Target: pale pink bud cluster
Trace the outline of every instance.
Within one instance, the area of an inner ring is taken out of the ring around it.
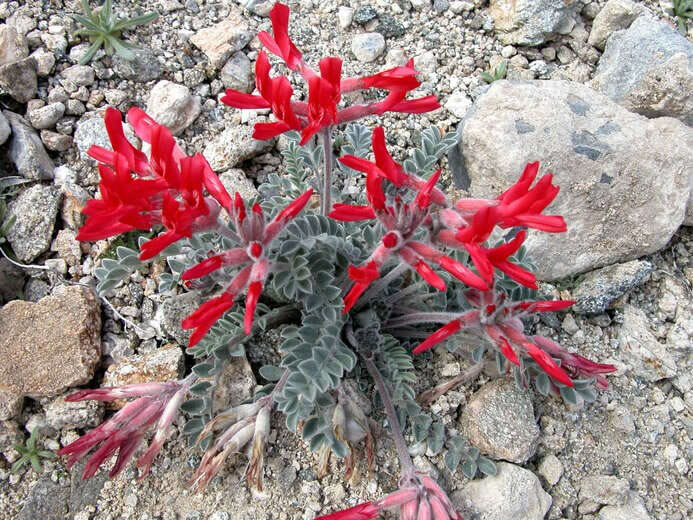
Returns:
[[[208,484],[219,472],[224,462],[229,456],[240,454],[244,448],[248,449],[249,464],[247,474],[247,479],[250,486],[259,492],[263,491],[264,459],[265,448],[269,434],[270,426],[270,408],[265,402],[259,401],[254,403],[241,405],[230,409],[218,415],[208,423],[198,437],[198,441],[219,430],[224,430],[203,456],[202,460],[191,480],[191,485],[199,491],[205,488]]]
[[[429,475],[416,474],[398,490],[376,501],[360,504],[351,508],[319,517],[315,520],[372,520],[378,517],[383,510],[399,511],[399,520],[462,520],[462,516],[456,511],[447,495]]]
[[[58,455],[68,455],[67,466],[69,468],[94,449],[85,466],[82,477],[86,480],[94,475],[100,466],[117,451],[118,455],[116,462],[109,474],[112,477],[119,474],[137,450],[147,432],[153,428],[155,433],[149,448],[137,459],[137,466],[142,468],[142,477],[148,474],[154,459],[170,434],[170,426],[178,413],[192,380],[187,380],[172,382],[135,384],[121,387],[80,390],[65,399],[70,402],[87,400],[110,401],[133,397],[137,398],[125,406],[109,420],[58,451]]]

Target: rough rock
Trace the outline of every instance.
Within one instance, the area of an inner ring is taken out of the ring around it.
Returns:
[[[77,241],[75,232],[68,229],[61,229],[56,235],[56,237],[51,245],[51,250],[57,252],[59,257],[64,260],[70,266],[78,265],[81,260],[81,246],[79,241]]]
[[[478,512],[480,520],[507,520],[511,519],[534,520],[543,520],[551,505],[552,497],[542,489],[540,481],[532,472],[510,463],[500,462],[497,466],[498,472],[496,476],[490,476],[483,479],[470,482],[461,490],[454,493],[451,498],[453,502],[459,509],[471,502],[472,508]]]
[[[5,421],[14,418],[20,414],[23,406],[23,397],[0,389],[0,421]]]
[[[92,428],[98,426],[103,418],[104,406],[102,402],[96,401],[90,401],[68,402],[64,398],[72,392],[61,396],[44,405],[46,424],[55,430]]]
[[[564,469],[563,465],[559,459],[554,454],[548,454],[539,462],[537,469],[538,473],[543,477],[550,486],[556,485],[559,481],[563,473]]]
[[[230,194],[234,194],[236,191],[240,193],[244,200],[249,200],[257,196],[258,192],[252,181],[247,178],[244,171],[240,169],[232,168],[219,175],[219,179]]]
[[[0,145],[5,143],[9,137],[11,133],[11,129],[8,121],[4,114],[0,111]]]
[[[253,36],[246,22],[241,10],[232,7],[229,17],[211,27],[200,30],[190,38],[190,42],[201,50],[207,57],[210,64],[216,69],[220,68],[229,57],[234,53],[241,50],[249,43]]]
[[[649,261],[635,260],[626,263],[612,265],[589,272],[579,281],[571,296],[576,302],[571,309],[575,312],[583,314],[596,314],[604,312],[613,302],[641,284],[654,269],[653,265]]]
[[[17,32],[16,28],[10,25],[2,24],[0,27],[0,66],[25,58],[29,55],[29,49],[26,40],[22,34]]]
[[[55,165],[47,153],[39,137],[24,118],[12,112],[3,111],[12,131],[12,135],[9,146],[9,157],[14,163],[18,173],[27,179],[52,179]]]
[[[20,297],[24,285],[25,273],[22,269],[14,265],[8,260],[4,258],[0,258],[0,305]]]
[[[89,382],[92,378],[101,355],[100,336],[101,319],[99,300],[90,290],[74,286],[59,287],[53,294],[33,303],[17,300],[11,301],[0,310],[0,390],[16,395],[33,397],[57,395],[68,388]]]
[[[191,95],[190,90],[186,86],[177,84],[163,79],[153,87],[150,93],[147,104],[147,113],[159,123],[167,127],[176,136],[194,122],[201,112],[200,97]]]
[[[83,471],[87,461],[83,460],[73,466],[70,472],[70,489],[69,506],[71,512],[80,512],[88,506],[96,504],[100,494],[101,490],[108,479],[108,472],[102,470],[85,482],[82,478]],[[73,518],[78,520],[78,513]]]
[[[626,305],[623,310],[623,321],[618,338],[623,359],[628,365],[633,375],[644,379],[650,383],[675,376],[677,371],[675,361],[667,349],[665,345],[661,344],[650,330],[649,325],[649,320],[642,310],[631,305]]]
[[[253,77],[253,73],[251,67],[251,62],[244,52],[239,51],[234,54],[225,64],[221,70],[220,74],[220,78],[225,87],[234,89],[243,92],[248,93],[252,92],[254,88]]]
[[[342,29],[348,28],[351,24],[353,20],[354,16],[354,9],[350,7],[344,6],[339,6],[337,14],[339,25]]]
[[[499,379],[485,385],[471,397],[460,417],[460,429],[469,442],[483,453],[494,459],[503,459],[511,462],[522,463],[534,455],[538,443],[540,431],[535,421],[532,403],[527,393],[517,389],[513,380]]]
[[[609,0],[594,19],[592,28],[588,40],[589,44],[603,51],[609,35],[619,30],[627,29],[630,25],[641,13],[643,9],[640,5],[636,4],[630,0]]]
[[[37,75],[40,77],[48,77],[51,73],[55,65],[56,60],[54,54],[46,50],[41,47],[33,52],[30,56],[35,59],[37,68]]]
[[[88,149],[94,145],[100,146],[110,150],[111,148],[110,142],[102,114],[98,114],[96,117],[92,116],[83,118],[77,123],[74,135],[74,140],[81,154],[81,158],[91,160],[87,154]],[[132,144],[138,147],[139,141],[136,137],[129,124],[124,121],[123,126],[125,135]]]
[[[10,463],[15,462],[19,457],[19,453],[14,449],[14,445],[24,443],[25,439],[16,422],[11,420],[0,421],[0,454]]]
[[[252,127],[245,125],[227,127],[223,132],[214,138],[204,149],[203,154],[207,159],[214,170],[218,172],[222,172],[228,169],[236,166],[243,161],[269,151],[274,145],[275,140],[257,140],[252,137],[253,130]]]
[[[174,339],[181,345],[186,346],[193,330],[183,330],[180,323],[189,315],[199,307],[202,302],[199,293],[193,291],[170,297],[163,301],[159,308],[160,320],[162,331]]]
[[[654,20],[643,14],[626,30],[616,32],[609,39],[590,86],[599,91],[629,110],[650,117],[672,116],[678,119],[693,127],[693,44],[667,23]]]
[[[564,215],[569,232],[560,234],[531,232],[525,243],[537,267],[537,276],[543,280],[553,280],[640,257],[663,248],[684,220],[689,193],[690,158],[693,154],[693,132],[680,122],[670,118],[648,119],[628,111],[584,85],[563,81],[534,81],[512,82],[500,80],[493,83],[486,93],[480,96],[461,124],[461,144],[451,154],[451,167],[457,180],[476,197],[495,197],[515,182],[528,162],[542,160],[541,172],[552,172],[561,191],[547,213]]]
[[[574,27],[578,9],[581,7],[581,2],[574,0],[566,0],[558,2],[553,0],[490,0],[489,14],[493,19],[497,37],[505,44],[511,44],[537,46],[553,38],[558,34],[568,34]]]
[[[95,72],[93,68],[87,65],[74,65],[62,71],[61,76],[66,80],[72,83],[78,87],[83,86],[91,86],[95,81]]]
[[[56,102],[32,111],[27,114],[27,118],[33,127],[37,129],[44,129],[53,127],[65,112],[65,105],[60,102]]]
[[[50,247],[54,227],[61,200],[60,190],[56,187],[37,184],[24,190],[9,206],[7,217],[15,219],[6,236],[13,250],[19,259],[24,262],[31,262]]]
[[[40,134],[41,140],[48,150],[61,152],[69,149],[73,145],[73,140],[71,136],[48,130],[42,130]]]
[[[214,404],[214,409],[220,410],[224,410],[243,402],[252,397],[253,390],[256,385],[256,380],[251,367],[245,356],[240,357],[234,357],[219,376],[219,380],[215,388],[213,396]]]
[[[463,92],[456,92],[449,96],[444,105],[444,107],[456,117],[462,119],[463,119],[472,105],[471,99]]]
[[[597,510],[600,505],[622,505],[626,502],[629,489],[629,483],[626,479],[622,479],[615,476],[599,475],[584,477],[580,483],[579,492],[579,503],[578,509],[582,514],[591,513]]]
[[[385,39],[382,34],[375,32],[371,33],[365,33],[356,35],[352,41],[351,49],[356,58],[362,62],[372,62],[382,55],[385,49]]]
[[[37,63],[34,57],[26,57],[0,66],[0,92],[5,92],[20,103],[25,103],[34,98],[37,92]]]
[[[109,366],[104,376],[103,387],[113,387],[137,383],[167,381],[177,380],[182,374],[184,356],[180,346],[169,344],[143,355],[130,356],[121,359]],[[107,403],[107,408],[116,409],[122,408],[126,401],[122,400],[118,400]]]
[[[135,56],[135,60],[126,60],[117,55],[113,56],[113,70],[119,76],[126,79],[139,82],[148,82],[158,79],[161,75],[162,71],[161,66],[155,54],[149,49],[134,49],[133,52]]]
[[[632,490],[628,495],[626,503],[622,505],[609,505],[602,508],[598,514],[598,520],[652,520],[640,496]]]
[[[49,476],[44,476],[35,484],[25,502],[23,507],[20,512],[17,520],[63,520],[68,515],[68,501],[70,493],[69,487],[58,483],[54,483]]]

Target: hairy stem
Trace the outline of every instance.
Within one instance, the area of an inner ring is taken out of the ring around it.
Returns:
[[[376,294],[383,290],[396,278],[409,269],[408,265],[402,262],[391,270],[384,276],[373,282],[367,291],[360,299],[361,302],[366,302]]]
[[[426,391],[417,398],[417,401],[424,407],[428,406],[445,393],[462,384],[476,379],[483,370],[484,366],[483,363],[478,363],[467,370],[445,382]]]
[[[385,328],[395,328],[409,326],[424,323],[440,323],[445,324],[460,317],[459,313],[433,312],[418,312],[404,315],[390,320],[385,324]]]
[[[392,432],[403,476],[412,476],[415,472],[415,468],[407,447],[393,402],[382,376],[376,366],[371,357],[364,359],[365,365],[369,373],[374,380],[384,406]]]
[[[326,217],[332,208],[331,194],[332,180],[332,171],[333,167],[332,158],[332,127],[329,126],[322,131],[323,155],[324,164],[323,185],[321,196],[321,214]]]

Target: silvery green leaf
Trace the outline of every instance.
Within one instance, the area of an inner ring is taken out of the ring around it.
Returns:
[[[488,476],[495,476],[497,473],[497,468],[495,463],[489,459],[485,457],[480,457],[477,462],[479,471]]]
[[[188,413],[195,414],[199,414],[203,412],[206,408],[204,399],[191,399],[184,402],[181,406],[181,410]]]
[[[261,367],[259,371],[260,375],[266,380],[271,382],[278,381],[284,373],[284,370],[278,367],[270,365],[266,365]]]
[[[570,387],[565,386],[561,386],[560,391],[561,397],[568,403],[574,405],[578,405],[578,395],[574,389]]]
[[[477,462],[470,460],[466,460],[462,465],[462,471],[466,477],[472,479],[475,475],[477,471]]]
[[[545,396],[549,394],[550,388],[550,382],[549,378],[546,374],[542,372],[536,376],[535,380],[535,384],[537,389],[541,394]]]

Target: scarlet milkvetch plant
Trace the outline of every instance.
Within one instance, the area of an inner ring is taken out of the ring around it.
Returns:
[[[423,368],[430,349],[439,344],[476,364],[467,375],[475,376],[486,358],[495,357],[500,374],[512,373],[520,387],[536,386],[540,393],[558,395],[568,402],[592,401],[613,366],[595,363],[527,330],[533,313],[563,310],[573,302],[536,300],[537,281],[522,245],[529,231],[559,233],[567,230],[563,217],[544,213],[559,192],[551,174],[539,175],[539,163],[529,163],[515,183],[494,199],[450,199],[439,186],[442,171],[435,164],[458,141],[454,133],[443,136],[435,129],[422,132],[422,146],[401,164],[390,153],[382,126],[370,130],[355,120],[388,112],[415,113],[437,109],[434,97],[406,98],[419,84],[412,62],[368,77],[341,78],[341,59],[325,57],[314,71],[288,36],[289,10],[277,3],[271,13],[273,34],[260,33],[260,42],[308,82],[308,102],[295,101],[288,77],[271,77],[269,58],[261,51],[256,62],[257,95],[228,90],[223,101],[238,108],[271,108],[274,120],[255,123],[255,139],[286,135],[283,172],[270,174],[253,201],[230,195],[202,155],[187,156],[166,128],[135,107],[126,115],[137,136],[151,146],[148,156],[126,140],[119,111],[107,109],[105,119],[112,150],[92,146],[88,153],[99,162],[101,196],[85,205],[86,221],[77,238],[96,241],[134,230],[160,231],[153,239],[140,239],[140,252],[122,247],[96,271],[99,292],[106,293],[143,262],[159,256],[166,258],[171,271],[160,275],[160,291],[165,295],[183,288],[198,290],[207,300],[181,322],[191,333],[188,351],[196,363],[182,381],[78,391],[67,400],[135,398],[103,424],[61,450],[70,465],[87,456],[85,479],[117,452],[111,476],[122,470],[152,430],[154,438],[137,463],[146,475],[181,412],[189,416],[181,433],[205,452],[190,484],[199,490],[210,484],[231,457],[248,454],[248,482],[255,491],[263,491],[264,459],[273,412],[283,413],[287,427],[301,436],[318,456],[319,474],[328,471],[331,454],[345,459],[345,478],[356,478],[363,467],[372,470],[375,439],[370,428],[369,408],[359,388],[373,389],[386,415],[400,463],[400,488],[387,496],[321,517],[345,520],[377,518],[383,510],[397,511],[403,520],[458,520],[462,518],[435,480],[414,468],[406,438],[444,457],[448,470],[460,468],[468,476],[495,473],[495,464],[432,418],[415,398],[419,389],[413,359]],[[255,333],[281,326],[280,364],[258,367],[259,376],[267,383],[251,399],[222,411],[214,408],[213,394],[220,375],[234,356],[241,356]],[[342,93],[370,87],[387,91],[382,100],[362,105],[343,106]],[[461,381],[457,378],[424,391],[422,402],[429,401]],[[452,339],[462,334],[474,348],[470,353]]]

